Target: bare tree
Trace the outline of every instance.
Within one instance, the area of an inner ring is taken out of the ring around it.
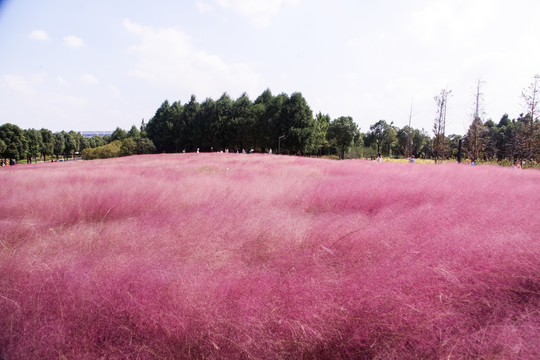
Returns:
[[[474,159],[478,159],[479,158],[484,146],[484,138],[483,140],[484,130],[485,130],[481,118],[481,114],[483,113],[481,103],[483,99],[480,91],[481,83],[480,78],[477,83],[474,106],[473,120],[469,128],[467,133],[467,137],[465,141],[465,147],[469,156]]]
[[[525,103],[525,108],[526,106],[527,113],[530,117],[530,131],[532,131],[534,121],[538,119],[538,101],[540,89],[540,74],[536,74],[533,78],[533,82],[529,85],[527,89],[523,90],[521,96]]]
[[[409,122],[407,130],[407,142],[405,151],[406,153],[405,155],[408,157],[412,156],[411,155],[410,143],[411,131],[411,125],[413,106],[413,98],[411,101],[411,105],[409,117]]]
[[[435,158],[435,162],[437,163],[439,158],[444,158],[446,152],[445,137],[446,115],[447,103],[451,90],[446,89],[441,89],[440,95],[433,97],[437,105],[437,114],[434,122],[434,126],[433,130],[434,134],[433,147],[433,154]]]
[[[533,82],[527,87],[529,88],[523,90],[521,96],[524,102],[525,107],[527,112],[525,117],[528,117],[529,122],[528,127],[527,152],[526,157],[530,159],[534,158],[535,152],[535,128],[534,124],[538,121],[538,101],[540,94],[540,74],[533,75]]]

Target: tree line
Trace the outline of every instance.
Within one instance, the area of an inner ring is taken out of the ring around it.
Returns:
[[[153,141],[158,152],[207,151],[253,149],[258,152],[267,152],[271,149],[287,154],[332,155],[342,158],[364,157],[373,158],[380,154],[387,157],[414,156],[418,158],[457,159],[461,147],[462,155],[478,161],[512,162],[519,159],[535,163],[540,163],[540,129],[537,104],[538,76],[534,76],[533,84],[523,94],[528,112],[512,119],[505,113],[497,123],[491,119],[482,121],[479,110],[481,97],[479,91],[476,97],[476,110],[466,135],[445,135],[446,107],[452,91],[444,89],[435,97],[436,111],[434,121],[433,136],[423,129],[419,130],[407,125],[401,128],[380,119],[363,134],[351,117],[342,116],[332,120],[329,115],[320,113],[314,116],[306,101],[300,93],[274,95],[267,89],[252,102],[245,93],[234,101],[226,92],[216,102],[209,97],[200,104],[194,95],[187,104],[164,101],[146,127],[147,137]]]
[[[85,159],[104,158],[146,153],[209,151],[241,151],[245,149],[260,152],[279,152],[285,154],[302,154],[318,156],[335,156],[341,158],[374,158],[379,154],[389,157],[414,156],[418,158],[450,159],[458,158],[460,149],[464,156],[480,161],[512,162],[516,160],[527,160],[532,164],[540,162],[540,127],[538,117],[538,87],[540,79],[537,75],[531,85],[521,94],[527,106],[527,112],[512,120],[506,113],[497,123],[492,120],[482,121],[479,111],[480,85],[476,97],[476,110],[466,136],[444,134],[446,107],[451,91],[443,89],[440,95],[435,97],[437,108],[432,136],[423,129],[419,130],[408,125],[401,128],[380,119],[363,134],[350,116],[343,116],[333,119],[327,114],[318,113],[314,116],[305,98],[299,93],[274,95],[267,89],[252,102],[245,93],[233,100],[226,92],[217,100],[208,98],[199,104],[194,94],[187,103],[164,101],[148,123],[142,122],[138,129],[135,125],[128,131],[118,128],[109,136],[97,136],[86,138],[74,131],[54,133],[46,129],[37,130],[33,129],[24,130],[10,123],[0,126],[0,156],[5,159],[25,159],[29,161],[51,157],[72,157],[77,153]]]
[[[133,126],[128,133],[118,127],[110,136],[102,136],[84,137],[80,132],[70,131],[63,131],[54,133],[50,130],[43,128],[39,130],[33,129],[23,129],[13,124],[7,123],[0,126],[0,157],[4,162],[25,160],[27,163],[39,161],[66,159],[81,156],[89,159],[96,158],[106,158],[138,154],[155,153],[155,148],[151,141],[142,134],[138,128]]]

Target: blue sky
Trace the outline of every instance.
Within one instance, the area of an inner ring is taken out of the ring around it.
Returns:
[[[0,0],[0,123],[11,122],[23,128],[47,128],[53,130],[113,130],[118,126],[125,129],[149,120],[164,100],[187,102],[193,93],[201,101],[208,97],[218,99],[224,91],[235,99],[245,91],[252,100],[268,88],[275,94],[301,92],[314,112],[328,113],[331,117],[352,116],[363,132],[381,118],[400,127],[408,123],[410,107],[413,99],[412,127],[423,128],[431,135],[436,108],[433,98],[445,87],[452,90],[447,116],[447,133],[465,134],[470,122],[477,80],[482,80],[484,118],[498,121],[505,112],[514,118],[524,111],[520,95],[540,70],[539,22],[540,2],[533,0],[413,0],[409,1],[297,0],[215,0],[155,1]]]

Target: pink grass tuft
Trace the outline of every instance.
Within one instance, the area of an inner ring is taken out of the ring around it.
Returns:
[[[516,171],[497,167],[438,166],[326,160],[264,155],[212,154],[183,154],[150,156],[0,169],[0,358],[13,359],[45,358],[109,359],[198,358],[220,359],[321,358],[347,359],[490,358],[539,359],[540,355],[540,171]]]

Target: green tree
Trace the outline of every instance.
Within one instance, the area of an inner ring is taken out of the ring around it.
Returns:
[[[106,143],[103,137],[99,136],[94,136],[89,139],[89,148],[95,148],[99,146],[105,145]]]
[[[216,108],[214,100],[208,98],[201,103],[197,110],[197,111],[192,120],[191,132],[193,139],[193,143],[196,143],[198,147],[207,151],[214,146],[215,137],[212,131],[211,132],[212,123],[216,115],[215,114]],[[190,104],[188,111],[192,112],[193,110]],[[187,120],[187,116],[183,118]]]
[[[266,109],[270,120],[269,121],[271,143],[277,148],[278,146],[278,138],[282,136],[287,136],[289,127],[285,111],[285,104],[289,101],[289,97],[286,93],[282,93],[272,98],[271,102]],[[281,147],[280,152],[286,146],[288,139],[284,138],[281,142]]]
[[[19,160],[26,157],[27,152],[28,148],[28,143],[23,130],[16,125],[6,123],[0,127],[0,139],[5,143],[5,149],[1,155],[6,159],[12,159]]]
[[[41,155],[41,150],[43,146],[43,141],[41,132],[37,130],[33,129],[24,130],[24,131],[28,146],[27,155],[27,162],[30,163],[32,162],[32,158],[36,158]]]
[[[128,137],[121,141],[120,150],[120,156],[129,156],[135,154],[137,149],[137,144],[134,138]]]
[[[156,152],[156,149],[153,143],[150,139],[140,137],[142,138],[135,138],[136,145],[136,149],[135,153],[140,155],[141,154],[151,154]]]
[[[280,115],[283,124],[285,124],[287,130],[286,134],[287,138],[283,148],[290,153],[294,153],[298,151],[305,153],[308,147],[310,138],[314,127],[314,121],[312,112],[302,94],[298,92],[292,94],[290,98],[283,103],[283,108]]]
[[[185,129],[186,127],[183,121],[183,107],[179,101],[175,101],[167,110],[167,118],[170,125],[171,131],[169,141],[168,139],[169,144],[167,147],[169,152],[179,152],[180,148],[185,141],[184,137],[185,135]]]
[[[113,132],[110,137],[110,142],[118,140],[122,141],[123,140],[127,138],[128,136],[125,130],[124,130],[119,127],[117,127]]]
[[[144,138],[148,137],[146,129],[147,126],[143,118],[141,121],[140,130],[140,136]]]
[[[365,141],[367,146],[375,146],[378,153],[384,154],[389,156],[392,154],[392,150],[398,143],[397,135],[397,131],[393,124],[394,123],[389,124],[384,120],[379,120],[378,122],[370,126],[370,129],[366,135]]]
[[[484,147],[483,150],[484,156],[486,160],[497,159],[498,154],[499,150],[497,144],[498,142],[499,130],[496,124],[492,120],[488,120],[483,124],[484,128],[483,137],[483,143]]]
[[[64,132],[64,153],[66,158],[73,157],[74,153],[78,151],[77,140],[77,133],[76,133],[72,130],[67,133]]]
[[[432,144],[431,140],[427,134],[423,130],[414,129],[411,134],[411,154],[418,158],[427,158],[431,157],[432,153]]]
[[[195,140],[194,131],[195,133],[194,124],[196,122],[195,118],[200,108],[200,104],[198,103],[195,95],[191,95],[190,101],[184,105],[181,118],[181,124],[182,132],[180,140],[182,144],[181,148],[190,148],[194,150],[195,148],[199,148],[200,144],[198,142],[201,138]]]
[[[330,125],[330,117],[328,114],[324,115],[320,112],[315,116],[314,126],[308,149],[308,153],[315,154],[318,156],[328,153],[330,147],[330,143],[327,137],[328,130]]]
[[[59,132],[54,134],[54,154],[58,160],[60,155],[64,154],[65,144],[65,132]]]
[[[231,124],[233,108],[233,102],[227,93],[223,93],[221,97],[215,102],[215,115],[214,120],[211,124],[211,130],[214,136],[217,146],[224,149],[229,148],[231,150],[240,145],[234,143],[233,134],[233,128]]]
[[[44,159],[45,161],[47,156],[52,156],[54,152],[54,135],[52,131],[44,128],[43,127],[40,131],[42,138],[42,140],[40,152]]]
[[[166,99],[157,111],[153,118],[150,119],[146,127],[146,131],[149,139],[154,143],[158,152],[172,152],[174,148],[174,136],[173,123],[169,117],[170,113],[169,110],[170,106],[168,101]]]
[[[141,133],[139,129],[138,129],[134,124],[129,131],[128,130],[127,137],[132,138],[136,138],[141,137]]]
[[[467,153],[470,158],[475,159],[480,159],[482,152],[484,148],[484,138],[485,128],[480,118],[475,116],[467,132],[467,137],[464,141],[464,146]]]
[[[448,156],[452,158],[456,158],[458,157],[459,147],[459,143],[463,136],[455,134],[451,134],[445,138],[446,144],[446,149],[448,149]]]
[[[343,159],[346,151],[352,146],[355,138],[359,136],[359,132],[358,128],[356,124],[351,117],[346,117],[342,116],[334,120],[329,124],[327,136],[329,141],[338,149],[338,154],[341,159]]]
[[[256,139],[254,132],[255,124],[256,123],[253,111],[253,104],[245,92],[240,97],[233,102],[231,127],[233,135],[235,139],[235,143],[239,144],[241,148],[250,148],[254,147]]]
[[[254,102],[253,109],[253,113],[255,120],[254,129],[255,135],[256,133],[255,146],[262,151],[266,151],[272,148],[276,149],[274,143],[271,127],[271,123],[275,114],[271,110],[271,105],[274,100],[274,97],[269,89],[266,89]]]

